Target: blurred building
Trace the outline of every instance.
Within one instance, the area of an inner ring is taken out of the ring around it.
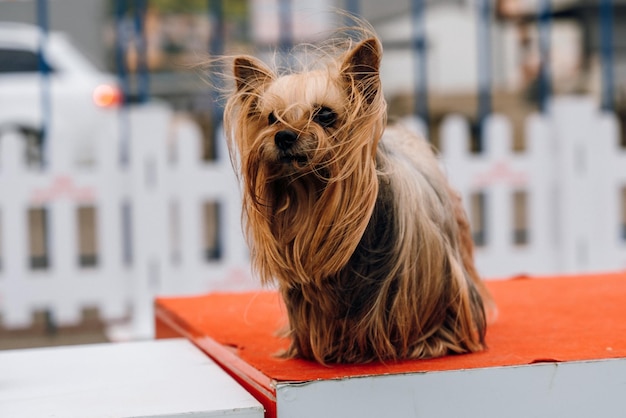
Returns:
[[[163,0],[148,0],[144,26],[147,43],[147,61],[151,74],[151,92],[158,96],[175,96],[198,91],[197,74],[187,77],[191,66],[207,57],[219,30],[223,36],[220,48],[227,51],[250,51],[279,42],[281,26],[279,0],[247,0],[223,1],[220,12],[224,21],[216,22],[216,11],[211,9],[213,2],[193,0],[174,2]],[[424,0],[428,59],[429,89],[436,93],[467,93],[475,90],[478,70],[477,37],[477,0]],[[551,0],[551,61],[555,92],[597,91],[600,32],[597,0]],[[538,57],[536,21],[539,2],[527,0],[497,0],[493,5],[491,36],[492,62],[492,85],[495,91],[515,91],[529,87],[537,65]],[[49,17],[51,29],[67,32],[81,50],[99,67],[115,71],[116,63],[114,57],[117,2],[113,0],[65,0],[49,2]],[[407,0],[389,0],[384,2],[364,0],[357,2],[359,13],[373,25],[380,34],[386,47],[386,58],[384,70],[386,91],[391,95],[412,89],[414,74],[410,50],[414,25],[411,16],[411,2]],[[332,26],[332,8],[346,8],[348,2],[344,0],[326,0],[312,4],[303,0],[291,0],[291,42],[309,41]],[[613,0],[613,33],[616,80],[626,80],[626,0]],[[0,2],[1,20],[36,23],[36,1]],[[120,33],[131,46],[134,38],[128,35],[133,13],[124,13]],[[131,47],[127,53],[130,72],[136,67],[136,50]]]
[[[553,50],[555,69],[564,69],[554,74],[556,93],[588,93],[599,95],[601,74],[600,63],[603,48],[609,46],[613,61],[614,79],[616,86],[616,99],[623,107],[626,91],[626,0],[613,0],[605,3],[610,4],[612,11],[609,22],[602,22],[600,1],[588,0],[553,0],[549,15],[550,23],[557,37],[553,43]],[[513,23],[517,26],[519,48],[524,52],[533,42],[531,28],[540,18],[535,6],[536,2],[525,0],[498,0],[497,5],[497,16],[500,21]],[[611,45],[603,45],[602,36],[603,30],[607,31]],[[606,24],[612,24],[612,28]]]
[[[106,46],[102,40],[106,23],[104,17],[107,13],[108,2],[101,0],[64,0],[49,2],[49,20],[51,29],[66,32],[79,49],[97,66],[101,69],[106,69]],[[0,20],[37,24],[37,2],[33,0],[25,1],[0,1]]]
[[[622,145],[626,147],[626,0],[599,1],[595,0],[551,0],[551,9],[547,17],[552,31],[551,67],[553,72],[553,90],[555,94],[583,94],[593,96],[599,104],[614,111],[620,123]],[[523,71],[525,93],[532,99],[536,94],[538,69],[536,59],[536,32],[537,22],[542,18],[537,11],[535,1],[523,0],[498,0],[497,4],[496,15],[501,22],[515,25],[517,33],[517,48],[520,52],[520,65]],[[606,7],[603,13],[602,6]]]
[[[176,108],[200,115],[211,115],[215,97],[207,80],[210,76],[197,64],[206,62],[211,53],[263,53],[291,43],[313,41],[337,24],[336,9],[350,9],[357,12],[372,24],[382,38],[385,50],[382,72],[383,83],[392,115],[405,115],[415,112],[415,91],[426,91],[432,136],[436,143],[438,121],[451,112],[464,114],[476,123],[484,112],[491,109],[507,114],[519,128],[527,115],[539,107],[540,36],[538,27],[540,0],[498,0],[486,3],[491,8],[487,22],[478,15],[479,0],[424,0],[425,51],[427,88],[416,84],[420,74],[416,64],[414,40],[415,21],[411,13],[413,2],[407,0],[363,1],[331,0],[312,2],[304,0],[230,0],[226,1],[194,0],[179,1],[147,0],[143,18],[143,31],[145,38],[145,64],[149,74],[150,96],[164,98]],[[65,0],[49,2],[50,29],[67,32],[81,50],[99,66],[113,72],[120,72],[116,48],[122,45],[130,96],[137,91],[136,71],[140,64],[135,19],[139,2],[120,2],[113,0]],[[557,94],[590,94],[600,100],[602,83],[599,2],[588,0],[553,0],[549,2],[549,54],[550,92]],[[620,113],[626,104],[626,0],[613,0],[612,30],[615,90],[614,101]],[[36,1],[0,2],[0,19],[36,23]],[[480,76],[488,78],[489,88],[479,110],[479,80]],[[198,117],[208,136],[213,129],[211,119]],[[479,38],[478,31],[488,22],[488,38]],[[516,147],[522,147],[523,134],[516,129]],[[213,153],[209,139],[204,156],[210,160]],[[284,5],[290,10],[285,21]]]

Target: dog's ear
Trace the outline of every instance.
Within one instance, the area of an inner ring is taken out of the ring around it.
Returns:
[[[262,85],[274,79],[272,71],[256,58],[249,56],[239,56],[234,59],[234,67],[233,71],[235,78],[237,92],[248,92],[257,90]]]
[[[382,54],[382,49],[378,40],[374,38],[370,38],[359,43],[346,57],[341,68],[341,73],[345,81],[351,86],[365,96],[367,102],[372,102],[380,84],[379,71]]]

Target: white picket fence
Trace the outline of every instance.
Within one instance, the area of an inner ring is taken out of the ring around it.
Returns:
[[[19,158],[24,141],[14,132],[0,136],[0,324],[11,329],[30,325],[33,311],[47,309],[60,326],[79,322],[82,308],[97,307],[105,321],[132,316],[131,336],[148,338],[152,333],[152,302],[155,295],[177,295],[219,290],[249,289],[258,285],[249,272],[248,255],[240,225],[240,195],[223,142],[218,140],[217,161],[208,163],[200,161],[200,133],[193,123],[176,116],[164,105],[152,104],[129,110],[131,164],[122,168],[118,162],[120,121],[115,114],[98,137],[112,140],[98,143],[98,162],[91,171],[78,170],[67,160],[70,153],[59,137],[52,140],[50,165],[45,172],[28,171]],[[477,248],[476,260],[480,271],[487,278],[503,278],[521,274],[571,273],[626,268],[626,242],[622,236],[623,220],[622,194],[626,184],[626,150],[619,148],[616,120],[610,115],[599,113],[591,101],[579,99],[556,99],[548,117],[531,116],[526,127],[528,151],[518,154],[511,153],[511,127],[503,117],[493,115],[486,124],[486,152],[478,155],[468,153],[469,132],[466,120],[452,115],[444,123],[442,131],[443,164],[451,180],[464,197],[469,212],[472,193],[484,192],[484,245]],[[48,211],[48,243],[50,263],[48,269],[32,269],[29,265],[27,208],[45,206]],[[96,207],[97,263],[94,267],[79,267],[76,208],[85,205]],[[219,203],[220,258],[208,261],[204,253],[205,203]],[[513,193],[518,191],[526,192],[527,243],[519,245],[513,239]],[[131,236],[131,260],[125,254],[125,235]]]
[[[254,286],[247,269],[248,255],[240,225],[240,197],[235,177],[224,149],[218,149],[218,161],[210,163],[201,162],[201,134],[194,123],[177,117],[165,105],[153,104],[129,109],[128,118],[130,149],[130,165],[122,167],[119,161],[121,119],[115,114],[111,114],[109,123],[102,123],[110,131],[97,137],[109,140],[97,142],[97,163],[89,171],[77,169],[69,160],[70,153],[61,136],[51,140],[49,167],[43,172],[29,171],[22,162],[24,141],[14,131],[0,137],[0,235],[2,262],[0,269],[0,321],[4,327],[17,328],[30,325],[33,311],[48,310],[58,325],[69,325],[80,321],[82,309],[96,307],[105,321],[116,320],[132,315],[132,335],[138,337],[150,336],[152,332],[152,305],[154,296],[190,294],[212,290],[246,288]],[[45,269],[32,269],[29,264],[27,208],[43,206],[48,210],[48,231],[49,267]],[[78,229],[76,211],[81,204],[96,207],[97,266],[81,267],[78,262]],[[204,253],[205,227],[204,204],[219,202],[220,259],[208,260]],[[130,254],[124,247],[124,235],[130,237]]]
[[[620,147],[617,121],[613,115],[599,112],[591,100],[565,97],[557,99],[552,103],[548,117],[533,115],[527,119],[525,128],[527,148],[525,152],[517,154],[511,151],[512,136],[511,125],[501,116],[492,116],[486,125],[485,152],[479,155],[467,155],[468,127],[463,119],[452,117],[445,121],[442,134],[444,163],[451,181],[463,195],[467,209],[471,213],[470,197],[472,193],[485,192],[485,245],[477,247],[476,260],[479,271],[487,278],[501,278],[517,275],[565,274],[626,268],[626,240],[624,236],[626,181],[626,149]],[[525,192],[527,197],[525,209],[527,244],[516,244],[514,238],[514,192]]]

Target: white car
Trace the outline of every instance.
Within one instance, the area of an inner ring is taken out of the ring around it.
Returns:
[[[56,141],[68,141],[73,154],[69,156],[74,163],[89,164],[94,160],[95,143],[98,139],[98,132],[103,132],[103,123],[109,123],[113,119],[102,115],[115,111],[121,100],[121,95],[115,78],[111,75],[101,72],[78,51],[62,33],[52,32],[45,39],[41,63],[39,56],[42,31],[36,26],[19,23],[0,22],[0,137],[6,130],[17,129],[26,135],[28,143],[27,160],[29,164],[38,164],[41,158],[39,144],[46,126],[46,140],[52,148]],[[49,97],[49,106],[45,106],[46,89]],[[42,69],[48,70],[47,83],[43,74]]]

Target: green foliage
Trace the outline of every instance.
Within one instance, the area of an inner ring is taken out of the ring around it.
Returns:
[[[248,0],[146,0],[147,7],[158,11],[163,14],[169,14],[188,13],[192,14],[199,13],[206,13],[218,3],[221,1],[224,14],[226,18],[233,17],[239,17],[247,15],[248,5]],[[130,0],[109,0],[109,5],[108,9],[112,15],[117,8],[119,1],[123,1],[123,8],[128,12],[134,11],[136,2]]]
[[[149,7],[156,9],[163,13],[205,13],[208,9],[209,1],[205,0],[148,0]]]

